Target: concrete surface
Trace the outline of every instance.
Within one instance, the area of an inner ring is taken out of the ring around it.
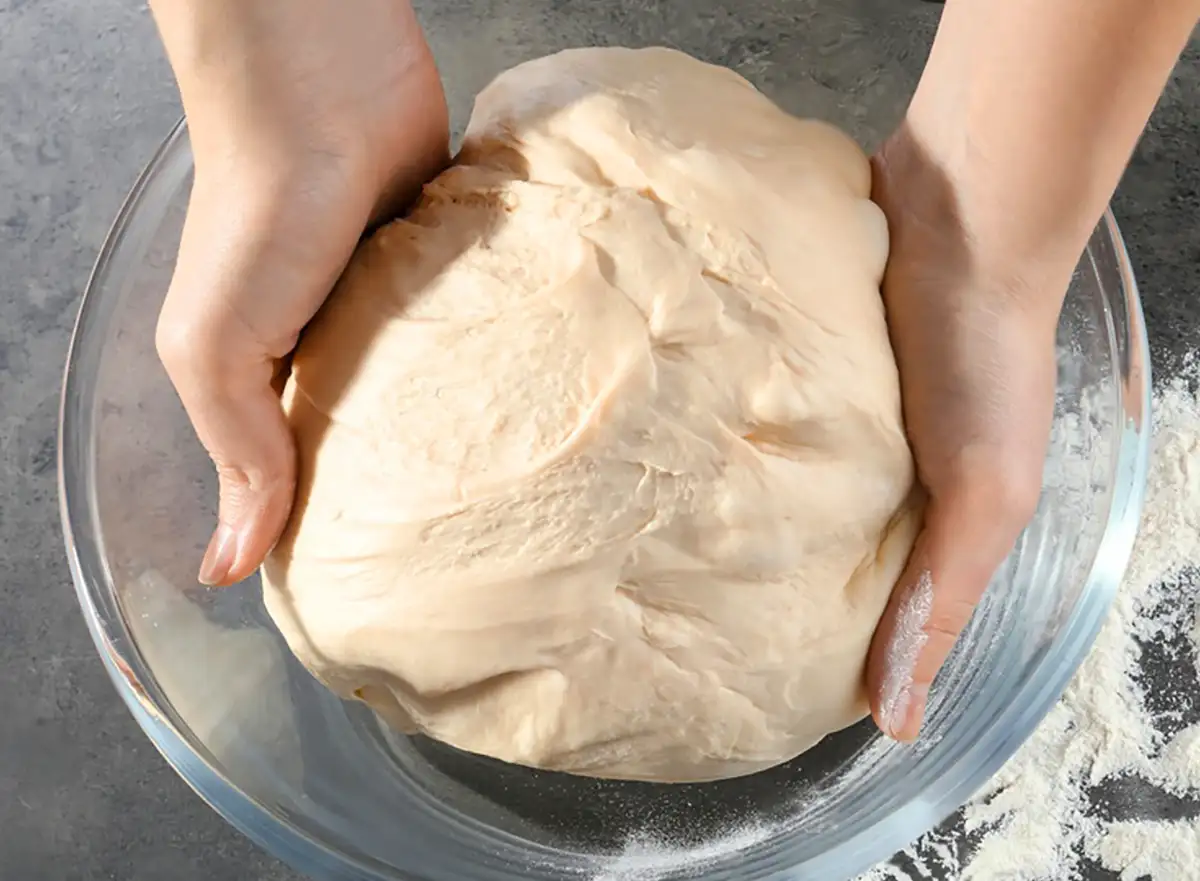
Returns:
[[[175,881],[279,881],[298,877],[240,837],[188,791],[140,733],[106,679],[79,616],[62,549],[55,489],[54,435],[61,368],[81,292],[107,227],[135,176],[179,113],[174,87],[144,5],[120,0],[0,0],[0,672],[0,880],[86,881],[171,878]],[[722,3],[694,0],[668,31],[681,47],[738,67],[795,110],[831,115],[866,139],[874,138],[916,76],[938,9],[912,0],[847,0]],[[1200,283],[1200,163],[1199,159],[1200,53],[1194,46],[1178,70],[1126,176],[1115,205],[1140,275],[1159,376],[1170,374],[1195,335]],[[502,66],[552,44],[660,42],[667,30],[666,4],[443,0],[429,5],[428,23],[462,117],[464,96]],[[524,20],[553,34],[539,43],[518,23]]]

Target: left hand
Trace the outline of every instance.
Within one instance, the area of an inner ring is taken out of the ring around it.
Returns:
[[[161,358],[200,439],[215,463],[220,485],[218,523],[197,576],[206,585],[226,585],[247,577],[258,567],[283,530],[293,503],[296,453],[276,388],[302,329],[325,300],[368,225],[399,212],[448,161],[447,108],[436,66],[410,6],[405,0],[355,0],[350,9],[322,0],[154,0],[152,5],[180,87],[195,159],[195,176],[175,271],[159,320],[156,341]]]

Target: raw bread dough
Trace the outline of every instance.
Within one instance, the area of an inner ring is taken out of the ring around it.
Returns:
[[[528,62],[502,75],[479,95],[457,164],[429,185],[411,216],[378,232],[358,250],[330,300],[304,334],[283,400],[299,445],[300,477],[295,515],[264,570],[266,606],[299,659],[337,694],[362,698],[393,726],[511,762],[596,776],[694,782],[749,773],[787,760],[865,715],[863,668],[870,637],[912,544],[919,514],[879,287],[888,247],[885,219],[869,198],[870,166],[858,147],[833,127],[788,116],[736,74],[669,50],[585,49]]]

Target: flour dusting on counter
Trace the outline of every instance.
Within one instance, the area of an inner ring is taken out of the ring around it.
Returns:
[[[1197,571],[1200,566],[1200,404],[1195,393],[1200,370],[1194,368],[1156,393],[1150,473],[1141,528],[1126,578],[1094,648],[1061,699],[1021,750],[955,817],[892,860],[861,877],[858,881],[922,881],[933,878],[961,881],[1082,881],[1088,868],[1101,867],[1124,881],[1192,881],[1200,871],[1200,624]],[[1138,815],[1136,804],[1153,802],[1154,818]]]

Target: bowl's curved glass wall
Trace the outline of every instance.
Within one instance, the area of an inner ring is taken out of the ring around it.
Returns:
[[[113,677],[144,728],[188,781],[235,824],[312,875],[333,879],[640,877],[787,878],[838,881],[887,856],[948,814],[1011,753],[1053,701],[1088,647],[1119,579],[1131,546],[1144,478],[1148,398],[1146,346],[1136,294],[1116,228],[1109,219],[1098,229],[1075,277],[1059,332],[1059,394],[1044,491],[1037,518],[1001,572],[934,692],[926,734],[915,748],[889,745],[865,722],[783,767],[741,781],[681,787],[591,781],[515,768],[383,731],[360,705],[343,705],[317,685],[293,660],[263,611],[256,578],[221,592],[198,587],[195,572],[215,516],[215,480],[153,351],[154,323],[171,274],[190,182],[191,160],[184,128],[171,137],[133,194],[100,258],[74,340],[64,396],[61,474],[69,548],[85,615]],[[918,2],[710,2],[441,1],[423,10],[460,130],[473,93],[500,69],[555,49],[581,44],[667,44],[736,68],[792,112],[831,119],[871,146],[898,120],[920,68],[938,8]]]

